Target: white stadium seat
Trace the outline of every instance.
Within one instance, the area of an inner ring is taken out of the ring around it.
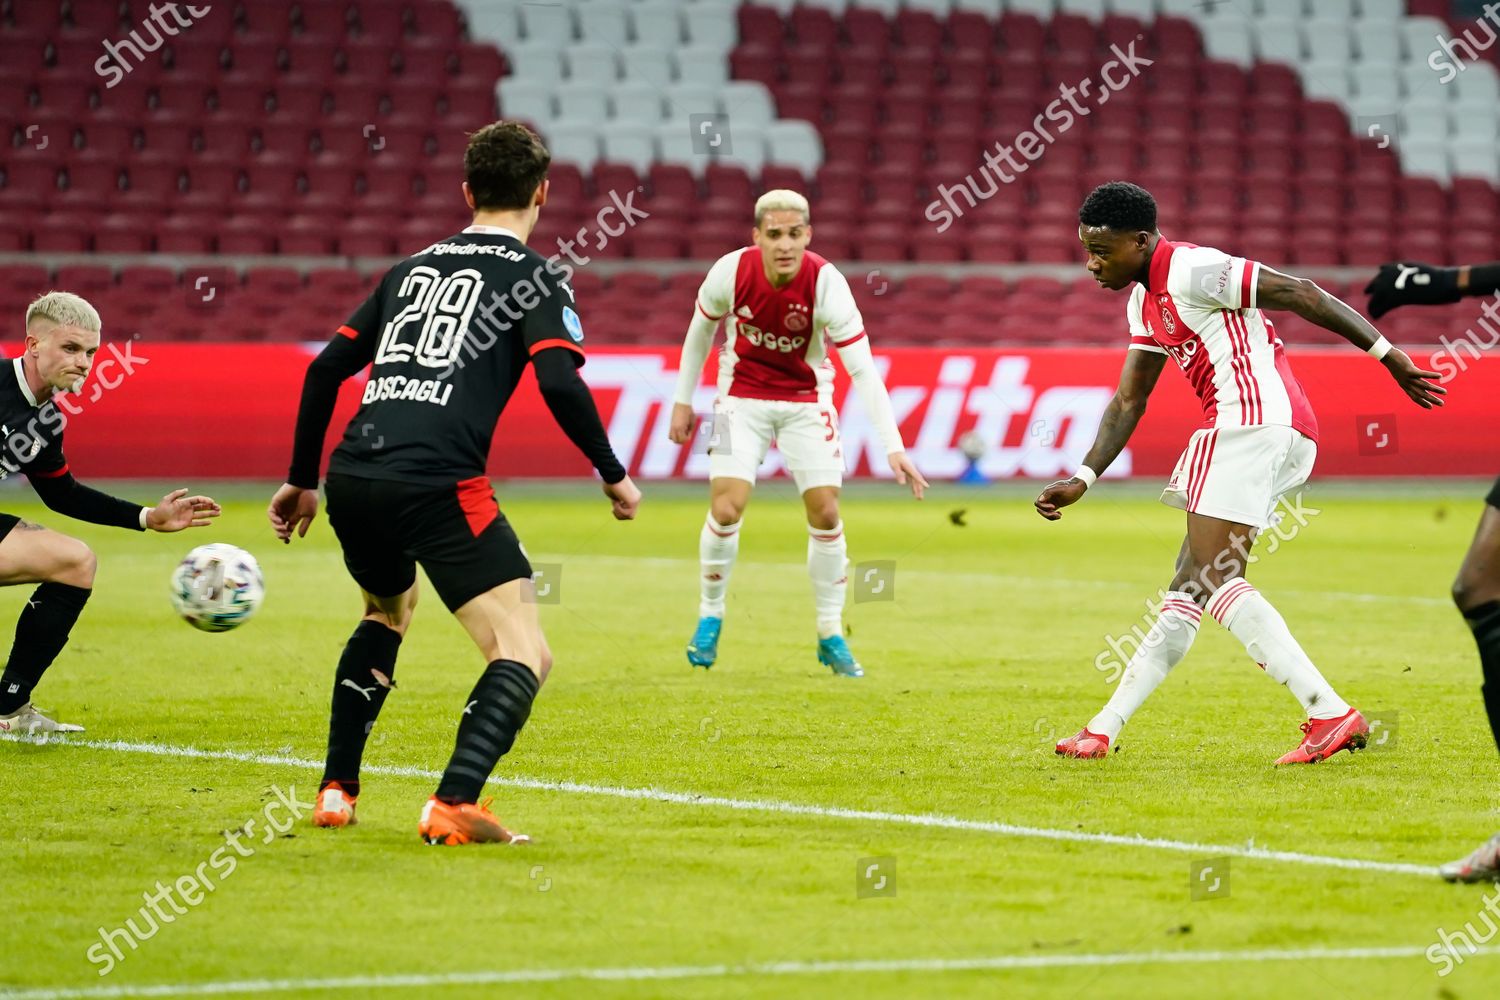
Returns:
[[[619,65],[615,49],[607,44],[585,42],[569,46],[565,52],[569,81],[592,83],[600,87],[609,87],[619,78]]]
[[[532,122],[541,127],[557,116],[553,95],[555,84],[539,82],[514,76],[502,78],[498,88],[498,95],[502,112],[507,118],[513,117]]]
[[[1387,109],[1394,108],[1402,96],[1400,82],[1391,72],[1389,67],[1365,63],[1360,63],[1350,68],[1350,79],[1353,95],[1363,100],[1382,100],[1386,103]]]
[[[1399,154],[1404,172],[1411,175],[1434,178],[1445,184],[1450,176],[1447,142],[1443,140],[1426,140],[1414,138],[1399,144]]]
[[[1309,97],[1320,100],[1347,103],[1352,95],[1352,87],[1346,67],[1311,67],[1305,65],[1297,68],[1304,92]]]
[[[907,0],[905,5],[908,9],[930,13],[941,19],[945,18],[952,10],[954,6],[953,0]]]
[[[1255,38],[1255,50],[1259,59],[1267,61],[1295,64],[1301,61],[1303,56],[1300,36],[1296,22],[1288,19],[1264,18],[1251,23]]]
[[[528,44],[548,44],[560,47],[569,44],[575,37],[572,7],[564,3],[555,5],[525,4],[521,7],[521,24],[523,37]]]
[[[1493,105],[1488,109],[1489,113],[1485,113],[1479,109],[1472,109],[1464,105],[1455,103],[1451,108],[1451,132],[1458,137],[1480,139],[1493,143],[1500,137],[1500,120]]]
[[[487,39],[503,46],[514,45],[520,39],[520,0],[472,0],[464,5],[470,33],[475,39]]]
[[[1302,24],[1303,46],[1310,61],[1319,62],[1351,62],[1354,58],[1352,42],[1349,30],[1344,23],[1318,18]]]
[[[1358,0],[1358,6],[1361,18],[1391,21],[1397,21],[1406,14],[1406,5],[1405,0]]]
[[[576,17],[578,36],[581,40],[600,43],[618,47],[627,43],[629,36],[628,6],[617,0],[588,0],[576,7]]]
[[[1303,0],[1260,0],[1255,4],[1258,19],[1269,18],[1283,20],[1300,20],[1306,16],[1306,6]]]
[[[1132,16],[1144,21],[1153,20],[1157,14],[1157,5],[1151,0],[1109,0],[1107,7],[1111,13],[1126,16]],[[1167,9],[1164,3],[1162,13],[1173,13]]]
[[[645,175],[657,157],[657,150],[653,131],[655,126],[645,126],[632,122],[612,122],[605,125],[601,130],[602,146],[602,158],[605,162],[626,164],[632,167],[639,175]]]
[[[1404,43],[1405,57],[1408,62],[1426,64],[1430,53],[1439,47],[1439,36],[1447,37],[1449,29],[1441,20],[1431,17],[1405,17],[1399,24],[1398,29]]]
[[[685,124],[691,115],[710,114],[722,114],[724,109],[720,106],[719,95],[719,88],[692,84],[674,84],[664,89],[666,113],[665,117]]]
[[[700,3],[686,7],[683,12],[683,23],[688,44],[700,49],[717,51],[725,58],[738,42],[738,27],[736,18],[727,9]]]
[[[1055,0],[1005,0],[1005,6],[1007,10],[1031,14],[1045,20],[1055,12]]]
[[[657,87],[644,82],[627,80],[619,82],[610,89],[609,98],[613,120],[634,122],[654,127],[663,119],[663,97]]]
[[[1205,51],[1211,59],[1230,62],[1243,66],[1248,66],[1255,61],[1250,34],[1245,23],[1216,17],[1199,23],[1200,30],[1204,38]]]
[[[1456,99],[1466,105],[1487,103],[1493,106],[1500,106],[1500,73],[1492,63],[1486,62],[1468,63],[1447,86],[1456,89]]]
[[[768,88],[758,81],[733,81],[720,87],[720,100],[724,112],[736,126],[742,122],[749,126],[763,128],[776,121],[776,110],[774,101]]]
[[[1058,0],[1058,10],[1062,13],[1083,16],[1095,21],[1101,20],[1106,12],[1106,0]]]
[[[1429,96],[1438,99],[1451,101],[1455,99],[1457,92],[1451,85],[1445,87],[1440,83],[1441,77],[1424,63],[1402,63],[1397,69],[1395,75],[1399,78],[1404,92],[1408,97]]]
[[[769,163],[797,168],[806,176],[812,176],[823,163],[823,148],[818,132],[809,122],[782,120],[774,123],[767,128],[765,133]]]
[[[728,61],[725,54],[712,50],[690,47],[676,50],[673,59],[676,69],[676,79],[683,83],[691,83],[709,86],[720,86],[728,80]]]
[[[554,161],[576,164],[583,172],[589,171],[599,159],[598,125],[594,123],[576,123],[556,120],[542,134]]]
[[[571,80],[557,87],[556,96],[559,119],[580,122],[604,122],[609,116],[607,90],[592,82]]]
[[[1401,42],[1395,21],[1373,20],[1361,20],[1351,24],[1351,32],[1357,56],[1360,60],[1388,65],[1398,63],[1402,57]]]
[[[1004,0],[953,0],[953,10],[958,11],[965,11],[981,13],[987,16],[997,18],[1005,7]]]
[[[800,0],[802,6],[825,9],[837,15],[841,14],[846,10],[849,5],[849,0]]]
[[[1335,20],[1347,25],[1355,20],[1357,16],[1357,5],[1356,0],[1309,0],[1308,7],[1309,13],[1316,17]]]
[[[760,129],[746,126],[742,127],[730,121],[730,152],[717,158],[722,161],[740,167],[752,176],[759,174],[767,163],[766,134]]]
[[[636,44],[620,50],[623,79],[647,83],[663,89],[672,82],[673,66],[669,51],[665,49],[650,45]]]
[[[674,119],[669,122],[658,126],[654,133],[660,158],[664,162],[685,165],[701,177],[711,159],[707,155],[695,152],[688,122],[684,119]]]
[[[631,5],[632,37],[637,44],[647,44],[652,46],[673,47],[680,43],[682,35],[682,10],[679,4],[670,0],[646,0]]]
[[[1400,139],[1403,143],[1414,140],[1425,142],[1437,141],[1446,142],[1449,133],[1447,109],[1445,105],[1435,103],[1428,99],[1409,102],[1402,105],[1400,115]]]
[[[560,53],[556,47],[549,45],[528,45],[515,46],[507,49],[506,53],[512,68],[512,75],[532,82],[555,84],[564,78],[564,65]]]
[[[1451,168],[1455,176],[1484,177],[1494,183],[1500,183],[1500,159],[1497,155],[1497,148],[1493,138],[1461,136],[1450,140]]]

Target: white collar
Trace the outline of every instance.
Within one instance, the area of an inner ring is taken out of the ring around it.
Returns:
[[[14,361],[14,369],[20,389],[28,402],[33,408],[38,407],[40,404],[30,387],[24,372],[23,357],[17,357]]]
[[[476,234],[498,236],[508,236],[519,242],[524,242],[520,236],[507,228],[475,224],[465,228],[462,232],[466,234]]]

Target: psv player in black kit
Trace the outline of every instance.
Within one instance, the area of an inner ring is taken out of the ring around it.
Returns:
[[[0,370],[0,480],[18,473],[26,475],[44,504],[52,511],[83,521],[128,529],[171,532],[207,524],[221,512],[213,499],[176,490],[151,509],[102,493],[74,480],[63,450],[63,431],[73,404],[59,405],[59,394],[79,391],[91,370],[102,337],[99,313],[82,297],[58,290],[39,297],[27,309],[25,350]],[[85,542],[0,512],[0,585],[39,584],[18,619],[13,647],[0,679],[0,732],[30,734],[82,731],[80,726],[55,722],[31,704],[31,692],[61,651],[92,592],[97,560]]]
[[[396,656],[417,599],[416,565],[420,563],[445,605],[468,630],[488,665],[463,708],[454,752],[436,792],[423,809],[418,831],[428,843],[525,842],[477,802],[484,783],[525,723],[552,659],[539,623],[529,563],[497,502],[484,470],[496,423],[529,361],[553,417],[600,473],[616,519],[634,518],[640,495],[611,449],[589,389],[581,378],[583,328],[562,267],[524,245],[546,200],[549,154],[535,133],[518,123],[498,122],[474,132],[466,151],[464,197],[475,214],[473,225],[394,266],[310,366],[305,379],[288,482],[274,496],[267,514],[281,539],[304,534],[316,513],[319,460],[340,383],[372,365],[360,407],[332,458],[326,483],[328,514],[350,573],[363,592],[366,611],[340,657],[333,692],[327,762],[313,817],[317,826],[340,827],[354,823],[362,752],[393,681]]]

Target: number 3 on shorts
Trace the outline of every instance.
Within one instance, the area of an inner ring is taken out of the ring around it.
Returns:
[[[834,426],[832,413],[826,409],[820,409],[820,415],[827,430],[827,434],[824,440],[829,441],[835,440],[837,432]]]

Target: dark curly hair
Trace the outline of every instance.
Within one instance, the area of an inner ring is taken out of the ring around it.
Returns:
[[[471,134],[464,158],[465,178],[474,197],[476,210],[511,210],[527,208],[535,191],[545,177],[550,164],[550,154],[539,136],[524,124],[512,121],[497,121]]]
[[[1105,228],[1127,232],[1154,232],[1157,226],[1157,205],[1151,194],[1137,185],[1123,181],[1113,181],[1098,186],[1087,196],[1079,210],[1079,221],[1083,226]]]

